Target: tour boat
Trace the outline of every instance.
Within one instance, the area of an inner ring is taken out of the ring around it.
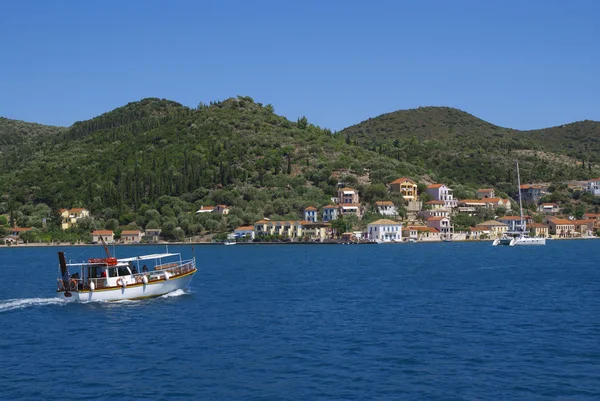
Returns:
[[[197,270],[195,259],[183,260],[180,253],[171,253],[151,254],[125,258],[115,258],[110,256],[106,247],[107,257],[103,258],[91,258],[87,262],[75,263],[67,263],[64,252],[58,252],[59,262],[59,272],[57,296],[62,299],[70,301],[110,301],[131,300],[154,297],[166,294],[176,290],[188,288],[193,277]]]
[[[520,177],[518,160],[516,164],[517,171],[518,193],[519,197],[520,219],[519,224],[516,229],[505,233],[501,238],[498,238],[493,241],[493,246],[504,245],[510,246],[533,245],[545,245],[546,241],[545,237],[529,237],[525,220],[523,217],[522,200],[520,184]]]

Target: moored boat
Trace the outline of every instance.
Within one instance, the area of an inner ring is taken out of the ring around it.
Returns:
[[[59,260],[59,277],[57,281],[57,297],[70,301],[108,301],[131,300],[160,296],[179,289],[187,289],[197,269],[195,259],[183,260],[180,253],[171,253],[151,254],[125,258],[114,258],[107,254],[107,258],[90,258],[87,262],[75,263],[67,263],[64,252],[58,252]]]

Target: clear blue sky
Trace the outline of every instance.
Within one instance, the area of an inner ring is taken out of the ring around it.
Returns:
[[[277,113],[294,120],[303,114],[314,124],[338,130],[383,113],[426,105],[454,106],[498,125],[520,129],[542,128],[585,119],[600,120],[600,1],[509,0],[505,1],[348,1],[146,1],[22,0],[0,2],[0,116],[54,125],[69,125],[146,97],[167,98],[189,106],[239,95],[250,96],[259,102],[273,104]]]

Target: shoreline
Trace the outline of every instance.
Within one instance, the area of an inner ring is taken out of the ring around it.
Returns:
[[[234,244],[243,246],[260,245],[268,246],[279,245],[302,245],[306,246],[315,245],[319,246],[330,245],[393,245],[443,243],[474,243],[493,242],[493,239],[486,239],[484,240],[463,240],[441,241],[424,241],[410,242],[406,241],[400,242],[392,242],[379,244],[375,242],[282,242],[239,242]],[[22,244],[0,245],[0,249],[5,248],[21,248],[44,247],[91,247],[95,246],[102,248],[102,244],[70,243],[24,243]],[[222,242],[217,243],[213,242],[161,242],[159,243],[146,243],[124,244],[108,244],[108,246],[136,246],[175,245],[212,246],[223,246],[226,244]],[[587,237],[583,238],[548,238],[546,239],[552,241],[575,240],[589,240],[600,239],[600,237]]]

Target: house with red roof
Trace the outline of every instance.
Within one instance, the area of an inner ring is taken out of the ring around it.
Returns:
[[[392,201],[375,201],[375,206],[379,214],[381,214],[385,216],[396,216],[398,215],[396,207]]]
[[[307,221],[312,222],[316,222],[317,220],[317,208],[316,208],[312,206],[308,206],[308,207],[304,209],[304,220]]]
[[[111,230],[96,230],[91,233],[91,242],[94,243],[102,243],[102,239],[103,239],[105,243],[114,243],[114,232]]]
[[[61,226],[62,230],[66,230],[72,227],[77,226],[79,220],[83,218],[90,217],[90,211],[84,208],[72,208],[70,209],[60,209],[59,213],[61,220]]]
[[[489,198],[493,198],[495,197],[495,193],[494,189],[490,188],[485,188],[487,189],[479,189],[477,192],[477,198],[480,199]]]
[[[435,228],[440,234],[440,238],[443,240],[451,240],[454,232],[454,228],[449,218],[447,217],[431,217],[426,220],[426,224],[428,227]]]
[[[120,242],[125,244],[129,244],[140,243],[142,239],[143,234],[142,231],[138,230],[123,230],[121,233]]]
[[[443,201],[446,208],[450,209],[458,206],[458,202],[453,196],[453,191],[444,184],[431,184],[427,187],[426,192],[431,195],[433,199],[439,201]]]
[[[409,178],[403,177],[393,181],[389,184],[389,188],[392,193],[397,193],[401,194],[405,201],[419,201],[418,192],[418,187],[415,181]]]
[[[559,212],[559,205],[555,203],[541,203],[543,204],[539,205],[538,210],[541,213],[550,214],[554,214]]]

